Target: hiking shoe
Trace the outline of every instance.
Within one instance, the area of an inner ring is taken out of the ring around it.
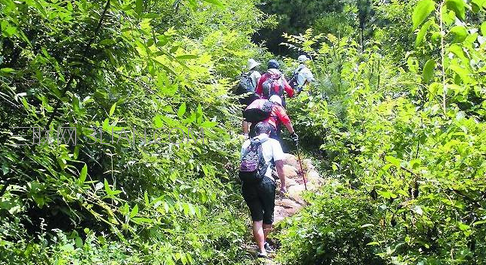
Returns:
[[[265,242],[264,247],[267,252],[271,253],[275,252],[274,248],[270,246],[271,245],[267,242]]]
[[[268,255],[265,253],[261,253],[263,252],[258,251],[257,256],[259,258],[268,258]]]

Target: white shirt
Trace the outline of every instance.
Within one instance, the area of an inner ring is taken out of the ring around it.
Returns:
[[[270,165],[271,161],[276,161],[283,160],[284,158],[284,154],[281,147],[280,143],[276,140],[268,137],[269,136],[265,134],[261,134],[256,138],[263,139],[267,139],[266,141],[262,143],[262,152],[266,163]],[[246,149],[250,144],[250,140],[246,140],[243,144],[241,151],[241,157],[243,156],[244,152]],[[272,178],[271,177],[271,172],[272,170],[270,166],[269,166],[266,171],[265,176]]]
[[[299,87],[302,87],[306,82],[307,81],[308,83],[313,82],[315,80],[312,73],[308,67],[303,64],[300,64],[298,68],[295,71],[295,73],[298,73],[297,79],[297,83]]]
[[[255,91],[256,87],[261,76],[261,75],[258,71],[254,70],[251,70],[253,71],[249,71],[251,72],[250,77],[252,81],[252,90]]]

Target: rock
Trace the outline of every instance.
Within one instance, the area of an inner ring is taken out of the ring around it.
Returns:
[[[286,153],[284,157],[284,164],[287,165],[291,166],[297,169],[300,169],[300,165],[297,159],[294,155]]]
[[[298,170],[294,167],[289,165],[284,165],[283,167],[284,175],[288,178],[296,178],[298,176],[297,171]]]

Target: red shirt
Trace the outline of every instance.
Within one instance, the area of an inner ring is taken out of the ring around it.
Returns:
[[[279,122],[285,125],[290,123],[291,122],[285,110],[282,106],[279,105],[274,103],[272,108],[272,112],[269,118],[264,121],[267,122],[276,128],[279,123]]]
[[[268,73],[263,74],[260,78],[257,86],[255,92],[258,95],[262,98],[263,98],[263,84],[272,74],[276,74],[280,75],[280,79],[281,83],[283,86],[285,91],[291,99],[293,97],[294,93],[293,89],[292,88],[288,83],[287,81],[279,71],[275,69],[270,69]]]

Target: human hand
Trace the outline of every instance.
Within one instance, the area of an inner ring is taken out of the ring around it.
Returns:
[[[298,142],[299,137],[298,136],[294,131],[290,136],[291,138],[294,142]]]

